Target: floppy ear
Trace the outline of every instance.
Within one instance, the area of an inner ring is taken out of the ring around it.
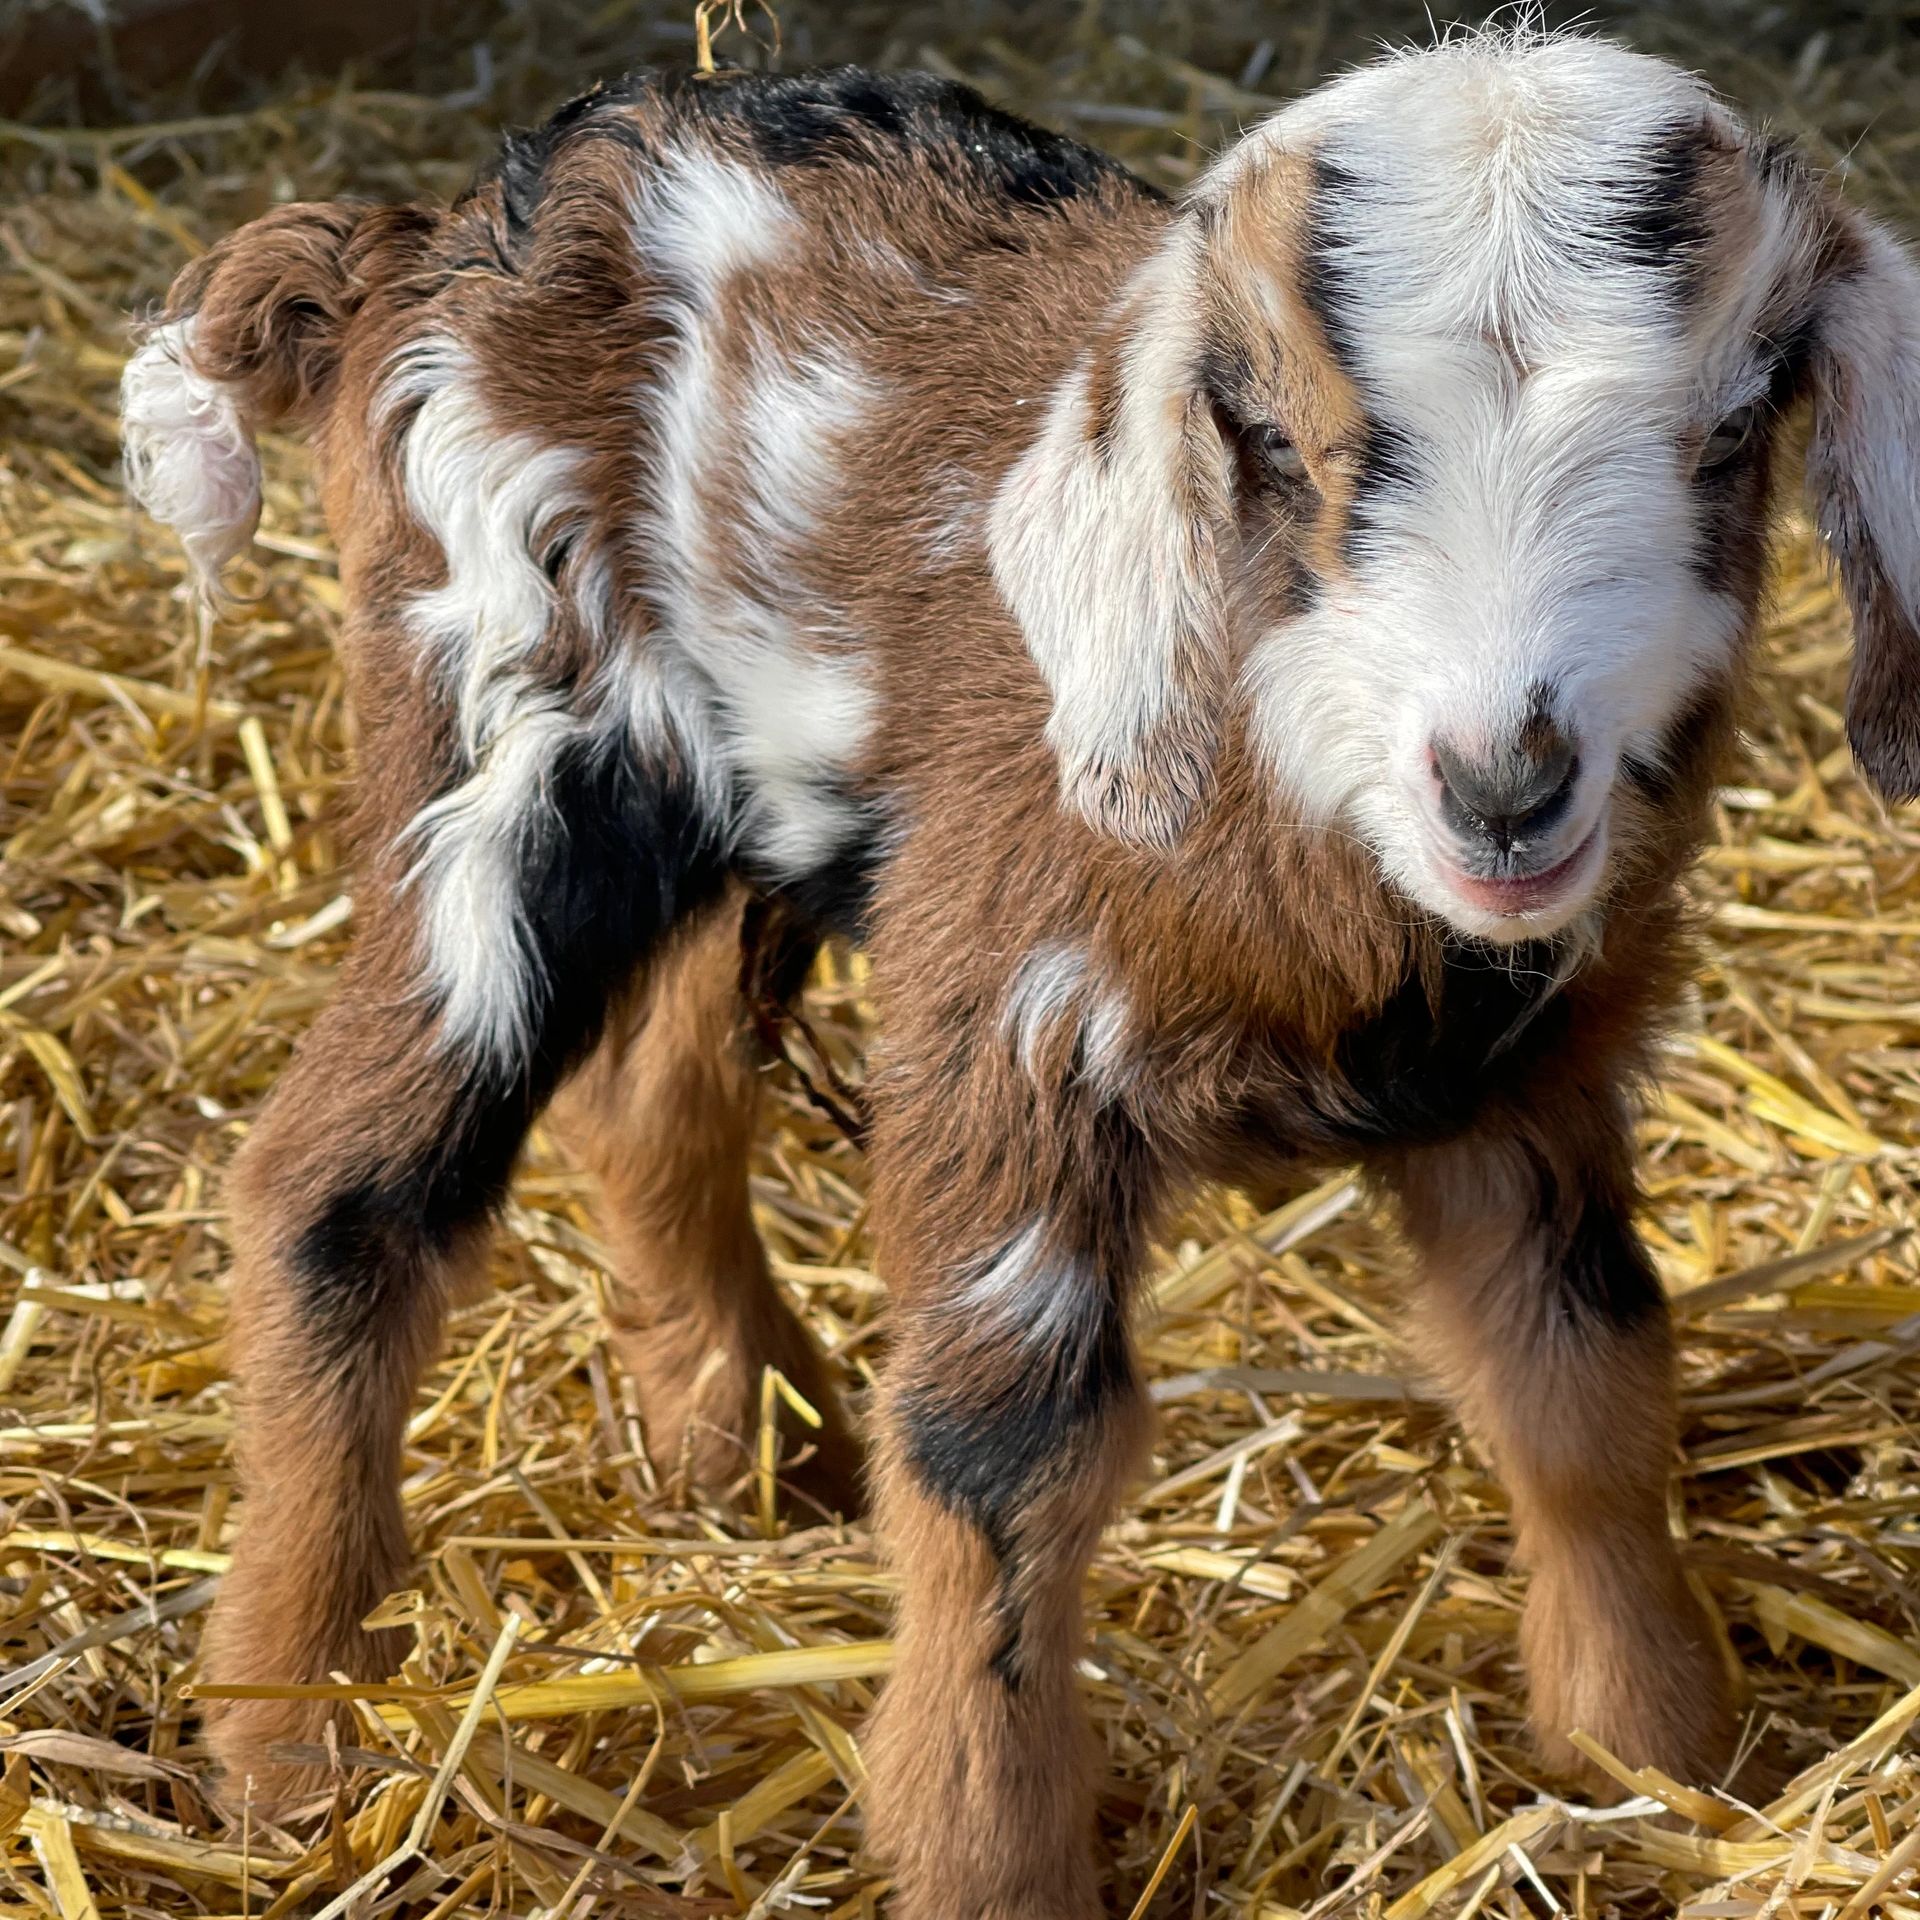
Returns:
[[[1847,699],[1847,729],[1857,760],[1878,789],[1891,800],[1920,799],[1920,270],[1888,233],[1851,212],[1830,209],[1829,251],[1812,362],[1814,414],[1806,471],[1820,529],[1837,564],[1855,624],[1855,652]]]
[[[1199,232],[1185,217],[1120,291],[1096,337],[1049,398],[1038,435],[1010,471],[989,512],[988,550],[996,582],[1053,694],[1047,737],[1059,763],[1062,794],[1096,829],[1137,844],[1169,847],[1209,793],[1229,670],[1218,549],[1230,512],[1227,456],[1199,378],[1202,313]]]

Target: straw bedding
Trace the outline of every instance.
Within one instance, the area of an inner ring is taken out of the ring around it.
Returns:
[[[119,498],[112,410],[124,315],[215,233],[285,196],[453,191],[500,119],[532,116],[592,70],[691,48],[691,18],[582,3],[489,13],[487,53],[453,31],[394,71],[270,83],[211,114],[186,95],[131,103],[124,129],[66,132],[59,102],[0,136],[0,1201],[0,1914],[873,1914],[885,1882],[859,1849],[860,1724],[887,1659],[889,1583],[861,1529],[784,1532],[756,1470],[730,1505],[692,1506],[648,1459],[596,1316],[603,1275],[582,1180],[540,1141],[515,1189],[488,1296],[462,1312],[416,1403],[406,1469],[419,1587],[388,1604],[416,1642],[395,1684],[359,1689],[334,1791],[285,1825],[222,1822],[207,1801],[193,1708],[196,1639],[231,1530],[219,1174],[351,937],[351,897],[333,837],[352,742],[330,647],[340,596],[296,447],[271,445],[265,530],[236,616],[208,630],[183,595],[180,557]],[[1920,834],[1853,776],[1838,723],[1848,626],[1801,528],[1785,544],[1762,681],[1699,885],[1708,931],[1698,997],[1644,1125],[1649,1235],[1684,1333],[1687,1557],[1743,1676],[1751,1739],[1779,1796],[1760,1806],[1633,1777],[1616,1807],[1554,1798],[1526,1757],[1513,1637],[1520,1593],[1501,1490],[1418,1385],[1393,1337],[1398,1255],[1342,1179],[1263,1217],[1239,1195],[1204,1196],[1158,1256],[1145,1346],[1163,1423],[1149,1483],[1111,1532],[1092,1575],[1085,1689],[1108,1761],[1101,1807],[1115,1912],[1142,1915],[1920,1914],[1920,1369],[1913,1179],[1920,1136]],[[1178,183],[1217,133],[1418,11],[1066,8],[786,6],[786,59],[849,55],[944,65]],[[1626,21],[1832,151],[1852,147],[1859,190],[1909,216],[1920,188],[1920,93],[1896,53],[1913,16],[1883,5],[1826,19],[1728,8]],[[860,1393],[886,1347],[886,1299],[868,1264],[860,1161],[784,1068],[772,1074],[755,1191],[779,1276]],[[859,956],[830,955],[807,998],[818,1044],[856,1082],[865,1013]]]

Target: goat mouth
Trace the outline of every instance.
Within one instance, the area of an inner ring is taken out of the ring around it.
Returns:
[[[1597,822],[1572,852],[1551,867],[1530,874],[1489,878],[1467,874],[1456,869],[1450,876],[1452,886],[1462,898],[1481,911],[1503,917],[1517,917],[1535,913],[1554,904],[1591,855],[1600,837],[1601,825]]]

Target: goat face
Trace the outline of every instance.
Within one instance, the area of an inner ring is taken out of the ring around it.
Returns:
[[[1506,941],[1556,932],[1595,903],[1688,721],[1732,676],[1761,592],[1771,448],[1781,416],[1804,391],[1814,399],[1812,487],[1856,613],[1858,648],[1849,718],[1861,762],[1890,795],[1920,793],[1920,275],[1887,237],[1845,209],[1789,155],[1752,137],[1691,77],[1597,41],[1477,40],[1369,68],[1309,97],[1247,137],[1210,170],[1115,304],[996,499],[990,541],[998,581],[1055,696],[1050,732],[1068,793],[1101,827],[1164,844],[1205,792],[1208,755],[1237,704],[1287,813],[1360,833],[1400,891],[1470,936]]]

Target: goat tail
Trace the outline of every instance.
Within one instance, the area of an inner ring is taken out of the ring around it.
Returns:
[[[230,235],[176,276],[161,314],[137,330],[137,350],[123,371],[121,399],[124,464],[129,491],[142,508],[177,532],[204,592],[215,593],[222,566],[246,546],[256,527],[262,498],[255,432],[287,420],[310,426],[324,415],[350,323],[382,276],[377,260],[407,217],[402,211],[338,201],[279,207]]]

